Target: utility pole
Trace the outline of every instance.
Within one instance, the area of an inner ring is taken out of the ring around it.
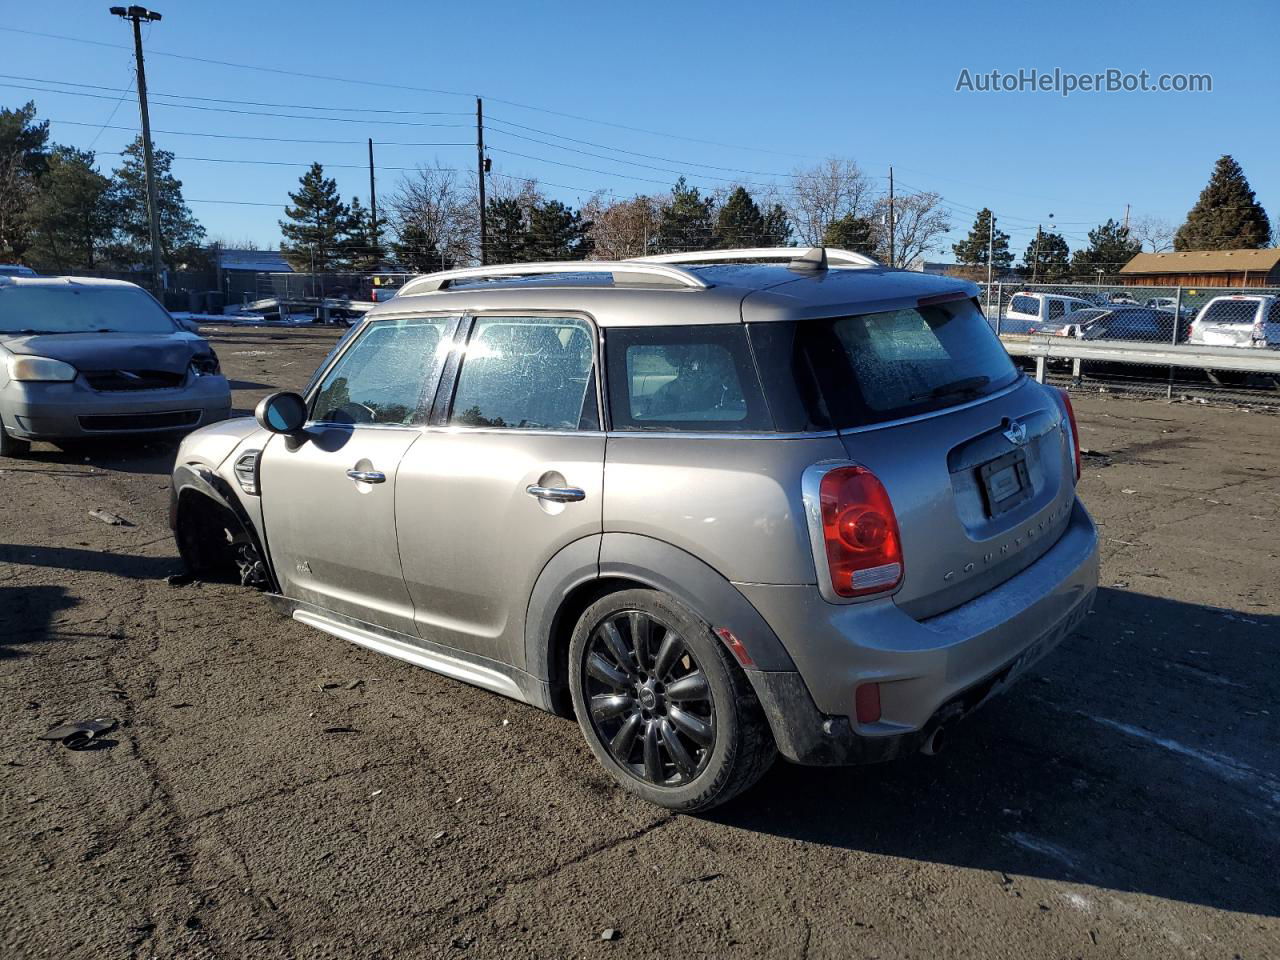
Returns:
[[[481,97],[476,97],[477,144],[477,165],[478,187],[480,248],[479,260],[481,265],[487,265],[487,238],[485,184],[486,164],[484,150],[483,125],[483,106]]]
[[[987,284],[989,290],[993,280],[994,233],[994,227],[995,217],[993,212],[989,211],[989,235],[988,254],[987,277]]]
[[[1124,229],[1127,235],[1128,234],[1130,225],[1130,204],[1126,202],[1124,220]]]
[[[1042,225],[1038,223],[1034,248],[1033,259],[1033,273],[1032,282],[1035,283],[1038,277],[1039,257],[1039,251],[1041,239]]]
[[[895,265],[895,220],[894,197],[894,184],[893,169],[890,165],[888,180],[888,242],[889,266],[892,270]]]
[[[160,239],[158,197],[154,168],[153,148],[151,139],[142,40],[140,25],[141,21],[158,22],[162,19],[161,14],[135,5],[127,7],[111,7],[108,12],[132,22],[135,45],[137,87],[142,133],[152,266],[152,279],[154,290],[159,294],[163,289],[163,278]]]
[[[374,249],[369,252],[372,254],[378,251],[378,223],[376,199],[375,173],[374,160],[373,141],[369,137],[368,144],[369,179],[370,215],[370,243]],[[375,269],[379,266],[375,264]]]

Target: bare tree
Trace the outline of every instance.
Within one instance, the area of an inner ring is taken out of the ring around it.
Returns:
[[[646,255],[653,252],[662,210],[660,201],[653,197],[640,195],[626,200],[611,201],[602,194],[596,194],[582,208],[583,216],[592,222],[588,234],[594,246],[594,257],[605,260],[624,259]]]
[[[853,160],[832,157],[813,168],[796,170],[786,208],[799,240],[810,245],[820,245],[829,225],[847,215],[862,217],[869,215],[877,199],[877,194],[872,181]]]
[[[879,237],[879,255],[890,267],[905,268],[933,248],[936,241],[951,229],[950,214],[942,205],[941,195],[931,192],[921,192],[899,196],[894,200],[894,262],[888,263],[887,238],[888,202],[886,197],[878,201],[874,221],[883,224],[877,232]]]
[[[436,270],[449,268],[474,261],[478,247],[478,213],[473,187],[461,185],[456,171],[437,165],[419,166],[417,170],[404,176],[389,201],[390,221],[397,238],[394,247],[399,261],[416,270]]]
[[[1131,237],[1141,242],[1144,250],[1149,248],[1149,252],[1157,253],[1172,250],[1176,228],[1167,220],[1153,214],[1131,218],[1129,232]]]

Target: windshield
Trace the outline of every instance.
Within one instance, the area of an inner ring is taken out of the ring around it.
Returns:
[[[945,408],[990,394],[1014,383],[1020,375],[973,300],[966,299],[889,311],[818,320],[751,325],[757,359],[765,358],[763,376],[772,383],[771,367],[785,363],[797,385],[810,425],[825,423],[841,428],[877,423]],[[811,377],[814,389],[806,388],[804,381]],[[775,417],[785,407],[775,402]],[[785,417],[787,422],[801,423],[800,418]]]
[[[166,334],[174,332],[176,327],[169,315],[152,297],[140,288],[132,287],[2,285],[0,289],[0,333],[76,333],[109,332],[144,334]]]

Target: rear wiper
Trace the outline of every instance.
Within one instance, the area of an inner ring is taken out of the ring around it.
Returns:
[[[962,394],[976,394],[991,381],[989,376],[980,375],[960,379],[941,385],[923,393],[912,396],[911,400],[937,399],[948,396]]]

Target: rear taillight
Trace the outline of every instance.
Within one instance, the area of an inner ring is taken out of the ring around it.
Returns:
[[[1066,416],[1071,436],[1074,476],[1076,482],[1081,478],[1081,455],[1079,434],[1072,404],[1068,393],[1065,389],[1055,388],[1058,394]]]
[[[884,592],[897,587],[903,579],[901,543],[895,514],[887,492],[877,477],[864,467],[851,466],[833,468],[822,477],[819,490],[820,521],[831,585],[836,596],[849,598]]]

